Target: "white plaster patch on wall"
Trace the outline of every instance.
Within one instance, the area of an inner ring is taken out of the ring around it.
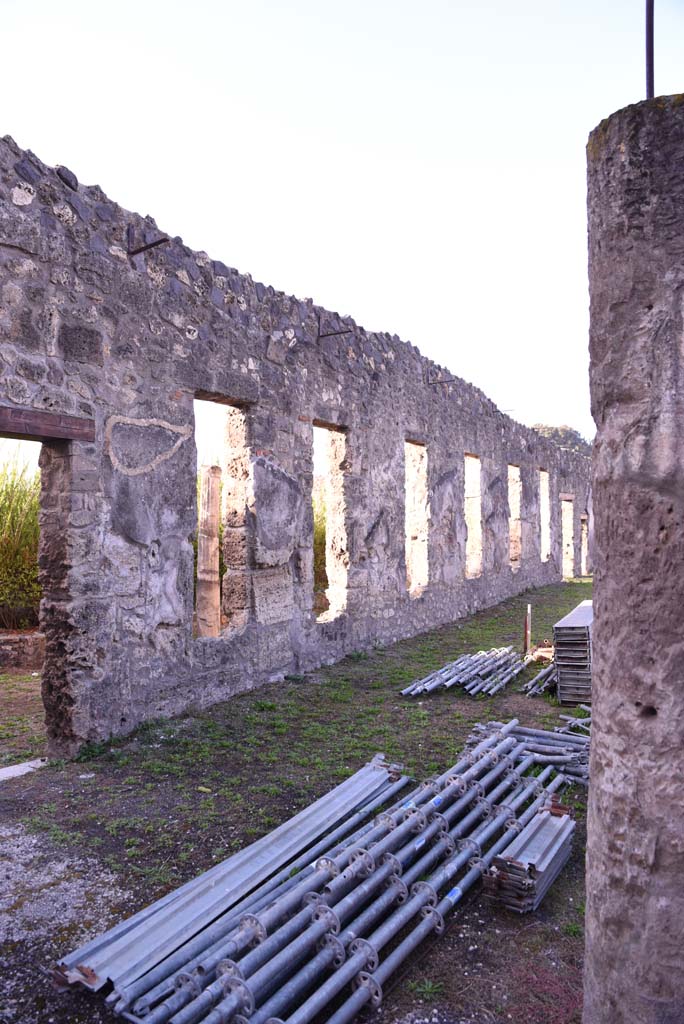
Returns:
[[[24,183],[12,188],[12,200],[15,205],[20,206],[27,206],[31,204],[36,194],[34,189],[31,185]]]
[[[157,419],[138,419],[121,416],[112,416],[107,422],[105,430],[105,449],[115,469],[124,475],[130,477],[142,475],[152,471],[175,454],[183,443],[192,435],[192,427],[188,425],[183,426],[172,424],[166,421]],[[121,462],[113,449],[112,440],[114,430],[118,425],[145,428],[157,427],[178,435],[178,439],[171,448],[158,454],[150,461],[140,466],[128,467]]]

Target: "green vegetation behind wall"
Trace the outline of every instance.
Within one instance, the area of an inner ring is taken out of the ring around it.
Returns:
[[[323,592],[328,588],[328,581],[326,569],[326,509],[322,495],[314,493],[313,507],[314,517],[314,539],[313,543],[314,557],[314,593]]]
[[[37,624],[41,591],[38,576],[39,509],[40,497],[40,474],[10,461],[0,466],[0,628],[12,629],[29,627]]]

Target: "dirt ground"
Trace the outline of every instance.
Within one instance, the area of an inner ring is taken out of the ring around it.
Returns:
[[[533,605],[533,638],[538,644],[551,636],[552,624],[592,593],[589,581],[576,581],[530,592],[470,618],[391,647],[353,654],[333,667],[266,686],[195,715],[149,724],[124,740],[91,745],[73,762],[54,762],[38,772],[0,784],[0,963],[0,1024],[104,1024],[115,1019],[88,993],[55,994],[41,970],[115,921],[134,912],[265,833],[349,775],[378,750],[402,764],[419,780],[453,763],[475,721],[519,719],[525,724],[552,727],[562,711],[551,698],[529,698],[517,692],[519,680],[494,698],[471,698],[459,690],[439,691],[420,700],[402,699],[397,690],[461,653],[520,640],[526,603]],[[565,791],[578,821],[573,857],[536,914],[521,917],[490,906],[477,890],[452,916],[445,935],[426,944],[399,978],[395,979],[375,1020],[382,1024],[580,1024],[584,909],[584,791]],[[42,755],[42,711],[37,677],[7,673],[0,678],[0,764]]]

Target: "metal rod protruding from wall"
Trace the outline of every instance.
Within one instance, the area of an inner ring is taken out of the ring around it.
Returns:
[[[651,100],[654,96],[654,0],[646,0],[646,98]]]

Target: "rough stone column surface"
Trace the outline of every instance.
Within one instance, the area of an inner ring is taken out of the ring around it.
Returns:
[[[673,96],[630,106],[601,123],[589,138],[588,157],[592,408],[598,431],[595,451],[593,493],[596,558],[594,651],[595,689],[587,861],[587,908],[584,1024],[673,1024],[684,1021],[684,343],[682,315],[684,288],[684,96]]]
[[[200,470],[200,491],[197,562],[196,601],[197,631],[199,636],[218,636],[220,632],[220,614],[221,600],[219,570],[219,516],[221,469],[217,466],[202,466]]]

